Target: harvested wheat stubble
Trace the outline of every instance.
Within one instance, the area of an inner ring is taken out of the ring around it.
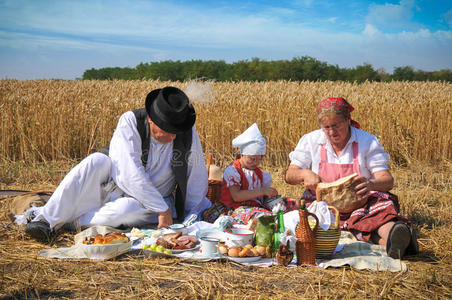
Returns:
[[[242,299],[247,297],[267,299],[300,298],[400,298],[433,299],[450,297],[452,254],[450,238],[452,231],[451,205],[449,198],[452,188],[450,180],[438,181],[441,176],[434,168],[424,167],[423,171],[429,174],[405,180],[404,173],[417,173],[417,167],[408,170],[404,169],[393,170],[394,176],[401,179],[394,192],[400,196],[402,208],[409,216],[420,233],[421,255],[405,261],[410,269],[407,273],[361,271],[345,267],[337,269],[297,268],[272,267],[268,268],[247,267],[232,263],[197,263],[169,258],[145,258],[134,255],[123,255],[113,260],[101,262],[82,260],[61,260],[45,259],[38,256],[37,251],[49,247],[29,239],[20,227],[12,224],[7,216],[6,206],[12,198],[0,198],[0,268],[2,275],[0,297],[21,298],[56,298],[83,299],[87,298],[126,299],[150,299],[167,297],[176,299],[207,298]],[[284,185],[282,177],[284,168],[269,169],[274,176],[276,189],[287,195],[298,195],[304,190],[302,186],[295,187]],[[73,242],[73,233],[61,232],[52,247],[70,246]],[[409,197],[423,189],[414,185],[423,181],[427,185],[436,185],[428,195],[421,195],[417,198]],[[435,198],[435,203],[428,201],[430,197]]]

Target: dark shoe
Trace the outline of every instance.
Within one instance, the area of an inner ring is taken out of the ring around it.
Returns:
[[[35,221],[27,223],[27,224],[25,228],[25,232],[33,238],[39,241],[50,243],[51,240],[53,236],[53,233],[48,223],[44,221]]]
[[[412,227],[410,227],[411,238],[410,243],[408,246],[406,250],[406,255],[418,255],[419,253],[419,245],[418,243],[416,234]]]
[[[396,259],[400,259],[404,256],[407,249],[411,241],[411,233],[410,228],[405,222],[397,221],[391,229],[389,233],[386,248],[387,253],[389,257]]]

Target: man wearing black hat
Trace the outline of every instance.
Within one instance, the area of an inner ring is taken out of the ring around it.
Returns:
[[[28,210],[24,215],[32,220],[26,225],[26,233],[39,240],[50,240],[55,230],[66,224],[76,224],[81,226],[104,225],[115,227],[130,227],[153,223],[158,223],[158,229],[173,224],[173,218],[181,220],[194,219],[204,210],[210,206],[210,202],[206,197],[208,186],[207,172],[199,136],[194,127],[196,113],[187,96],[180,90],[174,87],[152,90],[147,96],[145,108],[128,111],[121,116],[113,135],[107,155],[99,153],[91,154],[70,171],[57,188],[45,206]]]

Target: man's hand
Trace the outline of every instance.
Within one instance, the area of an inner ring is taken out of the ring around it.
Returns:
[[[158,220],[158,229],[162,228],[166,228],[170,225],[173,224],[172,214],[169,208],[168,210],[163,212],[159,213]]]

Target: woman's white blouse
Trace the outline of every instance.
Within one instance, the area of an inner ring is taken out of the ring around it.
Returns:
[[[162,198],[173,192],[176,182],[171,167],[171,161],[173,154],[173,142],[167,143],[161,143],[151,137],[148,159],[145,169],[141,161],[141,139],[137,129],[135,115],[130,110],[121,116],[110,143],[110,150],[109,155],[112,161],[112,178],[122,191],[139,201],[146,208],[155,212],[162,212],[167,210],[168,206]],[[208,177],[201,145],[198,133],[193,126],[192,135],[192,144],[187,171],[188,180],[185,207],[186,214],[193,213],[199,215],[202,211],[210,206],[210,201],[205,197],[208,187]]]
[[[389,155],[384,150],[382,146],[376,137],[364,131],[351,126],[351,136],[348,142],[339,156],[336,155],[331,144],[328,140],[324,132],[320,129],[311,132],[301,137],[294,151],[289,154],[289,158],[292,164],[304,169],[309,169],[318,174],[320,160],[320,155],[321,145],[323,144],[327,153],[327,160],[329,163],[342,164],[349,164],[353,163],[353,155],[352,144],[355,140],[358,144],[358,158],[361,176],[371,178],[375,172],[383,170],[388,170]]]

